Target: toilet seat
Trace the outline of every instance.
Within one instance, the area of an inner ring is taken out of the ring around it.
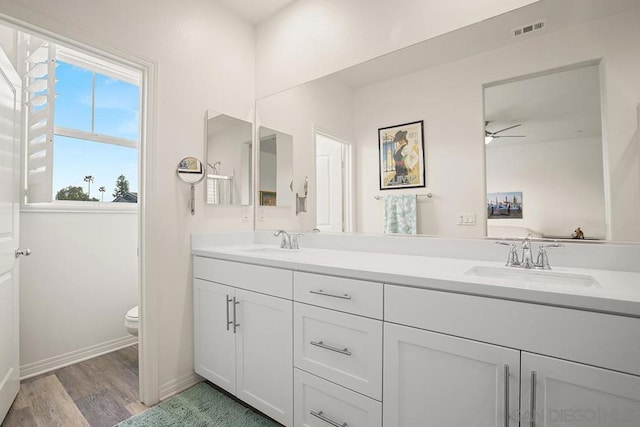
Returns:
[[[135,306],[128,311],[126,315],[126,319],[129,320],[134,321],[138,321],[139,314],[139,310],[138,306]]]
[[[125,317],[124,325],[127,329],[130,334],[137,336],[138,335],[138,331],[139,309],[137,305],[128,311]]]

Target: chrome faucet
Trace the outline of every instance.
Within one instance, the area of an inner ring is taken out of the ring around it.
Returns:
[[[550,270],[551,269],[546,249],[550,247],[561,247],[565,245],[554,243],[545,246],[540,244],[536,260],[534,263],[532,253],[530,235],[523,239],[521,246],[522,248],[522,259],[520,260],[518,256],[516,244],[515,243],[501,242],[495,242],[498,244],[511,246],[510,248],[506,264],[507,267],[512,267],[532,269]]]
[[[275,238],[281,235],[282,235],[280,246],[280,248],[286,249],[290,249],[292,248],[291,243],[291,238],[289,234],[285,231],[283,230],[279,230],[274,233]]]
[[[294,233],[290,234],[283,230],[277,230],[273,235],[277,237],[282,235],[281,243],[280,244],[280,248],[285,249],[290,249],[299,250],[299,238],[304,235],[300,233]]]

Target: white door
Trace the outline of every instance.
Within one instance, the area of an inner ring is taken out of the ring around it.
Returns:
[[[322,231],[341,232],[345,231],[344,220],[344,192],[346,175],[344,168],[344,144],[317,132],[316,137],[316,227]]]
[[[522,352],[522,411],[523,425],[535,427],[636,427],[640,425],[640,377],[625,374],[580,364]],[[531,413],[535,416],[531,423]]]
[[[236,339],[237,361],[237,397],[286,426],[291,426],[293,419],[293,387],[292,301],[248,291],[236,289],[236,296],[238,303],[236,323],[238,323]]]
[[[384,402],[383,421],[385,427],[423,427],[427,426],[450,427],[518,427],[520,360],[520,351],[393,324],[384,324]]]
[[[194,279],[194,354],[195,372],[227,391],[234,394],[236,390],[235,361],[235,338],[233,322],[233,301],[235,289],[231,287],[198,279]]]
[[[20,151],[19,140],[20,106],[20,80],[4,51],[0,50],[0,250],[0,422],[4,419],[19,389],[19,375],[18,276],[18,266],[15,255],[18,246],[19,192],[19,155]]]

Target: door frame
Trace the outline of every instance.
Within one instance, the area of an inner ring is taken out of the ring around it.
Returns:
[[[313,162],[312,169],[313,177],[314,195],[317,195],[317,183],[315,178],[317,175],[317,164],[316,154],[317,150],[316,141],[316,137],[318,134],[339,142],[343,145],[344,164],[343,183],[343,232],[352,232],[354,229],[354,214],[353,207],[355,206],[354,175],[353,159],[355,158],[355,145],[345,137],[338,136],[333,132],[325,129],[313,123],[312,128],[312,142]],[[314,201],[313,226],[315,229],[317,220],[316,215],[317,209]]]
[[[157,77],[158,63],[147,58],[115,49],[93,39],[84,32],[73,31],[73,38],[68,37],[39,27],[0,12],[0,22],[23,32],[32,34],[100,56],[110,58],[136,69],[141,73],[140,138],[138,169],[139,167],[138,259],[139,328],[139,396],[141,401],[149,406],[159,402],[158,353],[158,331],[155,326],[158,312],[156,298],[146,279],[150,270],[146,257],[147,237],[149,233],[146,217],[148,207],[152,202],[149,182],[155,171],[155,159],[157,155],[155,128],[157,113]]]

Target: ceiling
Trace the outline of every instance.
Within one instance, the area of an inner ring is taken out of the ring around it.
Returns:
[[[585,67],[559,71],[535,77],[492,86],[485,89],[485,120],[489,122],[486,127],[487,131],[495,132],[510,126],[521,125],[498,134],[501,136],[524,135],[524,137],[510,137],[494,139],[490,144],[491,147],[540,142],[579,139],[601,137],[601,123],[599,73],[598,64]]]
[[[465,58],[477,54],[500,48],[533,37],[560,30],[632,8],[637,7],[638,0],[542,0],[515,10],[445,34],[354,66],[334,74],[335,78],[352,87],[362,87],[421,70]],[[521,38],[516,38],[511,35],[511,30],[535,22],[541,19],[546,19],[546,25],[543,31],[531,33]]]
[[[217,0],[217,2],[222,4],[244,19],[253,24],[256,24],[268,18],[295,0]]]

